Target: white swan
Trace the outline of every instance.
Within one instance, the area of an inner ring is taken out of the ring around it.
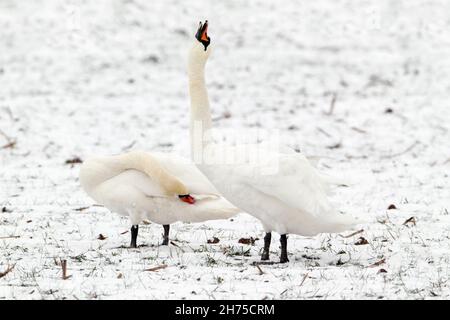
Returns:
[[[330,179],[317,171],[303,155],[286,148],[282,152],[265,149],[260,145],[246,146],[225,146],[215,143],[211,138],[210,130],[212,126],[207,90],[205,85],[204,68],[210,53],[210,39],[207,34],[208,25],[207,20],[197,31],[195,43],[189,53],[188,70],[191,105],[191,149],[193,160],[201,171],[205,174],[224,197],[237,207],[259,219],[262,223],[266,233],[264,240],[264,247],[261,259],[268,261],[272,230],[281,234],[281,263],[288,262],[286,233],[310,236],[323,233],[340,232],[351,228],[358,222],[353,217],[338,213],[332,206],[327,197]],[[224,164],[222,155],[229,158],[230,154],[240,155],[244,149],[247,155],[261,154],[261,147],[264,155],[264,160],[258,163],[247,161],[231,164]],[[264,171],[268,161],[276,164],[276,172],[268,173]]]
[[[132,225],[131,230],[131,247],[137,247],[138,224],[145,218],[164,226],[163,246],[168,244],[170,224],[178,221],[189,222],[198,222],[216,219],[227,219],[240,211],[224,199],[214,187],[196,167],[195,165],[182,158],[162,153],[150,153],[139,151],[134,151],[120,155],[100,157],[89,159],[84,162],[80,170],[80,183],[85,192],[98,203],[103,205],[111,211],[130,217]]]

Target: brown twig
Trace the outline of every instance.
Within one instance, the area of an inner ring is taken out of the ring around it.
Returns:
[[[76,211],[83,211],[90,208],[90,206],[86,206],[88,207],[83,207],[73,209]]]
[[[361,233],[364,232],[364,229],[363,229],[356,231],[346,236],[340,235],[342,238],[349,238],[353,236]]]
[[[255,264],[255,265],[258,270],[260,275],[263,275],[265,273],[258,264]]]
[[[410,218],[406,220],[403,224],[403,225],[407,225],[408,223],[412,223],[415,227],[416,223],[416,221],[415,217],[410,217]]]
[[[300,284],[301,287],[307,278],[309,274],[310,273],[306,273],[303,278]]]
[[[20,236],[3,236],[5,237],[0,237],[0,239],[8,239],[15,238],[13,239],[17,238],[20,238]]]
[[[365,134],[368,132],[364,130],[357,127],[351,127],[351,129],[355,131],[360,133]]]
[[[369,266],[369,268],[371,268],[379,266],[383,264],[384,264],[386,259],[385,258],[381,259],[382,260],[376,262]]]
[[[180,248],[180,246],[173,241],[170,241],[170,245],[171,244],[176,247]]]
[[[65,280],[69,279],[71,276],[72,275],[67,275],[67,260],[63,259],[61,259],[60,262],[62,269],[62,279]]]
[[[1,130],[0,129],[0,134],[6,139],[7,143],[8,144],[3,145],[0,149],[13,148],[16,144],[16,140],[13,139],[7,135]]]
[[[1,149],[13,148],[16,144],[16,141],[12,141],[4,145],[0,148]]]
[[[144,269],[144,271],[149,271],[153,272],[163,269],[167,268],[167,265],[164,264],[162,265],[147,269]]]
[[[0,272],[0,278],[1,278],[5,276],[13,270],[15,266],[15,264],[11,266],[8,265],[6,270],[4,272]]]

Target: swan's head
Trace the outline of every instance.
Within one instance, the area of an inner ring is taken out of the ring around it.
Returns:
[[[209,51],[208,50],[208,47],[211,41],[210,42],[210,38],[207,33],[208,26],[208,22],[207,19],[204,23],[203,25],[202,22],[199,22],[199,27],[195,35],[196,40],[202,45],[205,52]]]
[[[194,42],[193,46],[190,51],[190,62],[192,65],[196,65],[200,64],[201,65],[205,64],[211,52],[211,45],[210,47],[211,40],[207,33],[208,27],[208,21],[203,22],[205,23],[200,22],[196,33]]]

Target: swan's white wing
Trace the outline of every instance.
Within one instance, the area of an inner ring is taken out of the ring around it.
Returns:
[[[132,185],[145,194],[149,196],[160,197],[167,197],[167,192],[161,184],[160,177],[154,177],[150,176],[138,169],[125,169],[129,165],[123,162],[116,156],[110,156],[108,157],[99,157],[90,159],[84,163],[80,172],[80,179],[85,190],[89,190],[101,184],[113,185],[113,181],[115,185]],[[151,157],[152,161],[157,161],[169,174],[174,176],[184,184],[191,194],[202,195],[216,198],[220,196],[218,191],[198,169],[195,165],[188,160],[184,158],[169,154],[159,153],[148,153]]]
[[[218,197],[221,195],[204,174],[188,159],[170,154],[158,153],[152,153],[152,156],[160,161],[161,165],[171,174],[175,176],[186,185],[190,193],[190,194],[200,196],[211,196]]]
[[[293,154],[282,153],[278,155],[278,169],[271,174],[256,174],[252,175],[247,172],[243,178],[247,180],[247,184],[262,192],[278,199],[289,207],[297,209],[314,216],[320,216],[332,214],[334,210],[327,197],[328,186],[317,171],[303,155],[297,153]]]

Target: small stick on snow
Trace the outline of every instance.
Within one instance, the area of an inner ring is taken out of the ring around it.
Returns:
[[[353,236],[361,233],[364,232],[364,229],[360,229],[362,230],[359,230],[350,234],[346,236],[340,235],[342,238],[349,238]]]
[[[0,272],[0,278],[1,278],[5,276],[13,270],[15,266],[15,264],[11,266],[8,265],[6,270],[4,272]]]
[[[1,135],[7,140],[7,144],[3,145],[0,149],[13,148],[16,144],[16,140],[15,140],[11,138],[7,135],[0,129],[0,135]]]
[[[303,278],[300,284],[300,288],[301,287],[307,278],[309,274],[310,273],[306,273]]]
[[[376,262],[369,266],[369,268],[371,268],[379,266],[383,264],[384,264],[386,259],[384,258],[380,260],[381,261]]]
[[[5,237],[0,237],[0,239],[13,239],[20,238],[20,236],[3,236]]]
[[[355,131],[360,133],[365,134],[368,132],[364,130],[357,127],[351,127],[351,129]]]
[[[170,241],[170,245],[171,244],[176,247],[180,248],[180,246],[173,241]]]
[[[265,273],[258,264],[255,264],[255,266],[256,266],[258,270],[260,275],[263,275]]]
[[[319,127],[317,127],[318,132],[319,131],[328,137],[332,137],[333,136],[321,128]]]
[[[171,244],[176,247],[179,248],[180,251],[184,253],[185,251],[177,244],[173,241],[170,241],[170,245]]]
[[[65,280],[69,279],[71,276],[70,274],[68,277],[67,272],[67,260],[63,259],[61,259],[60,262],[62,269],[62,279]]]
[[[164,264],[162,265],[147,269],[144,269],[144,271],[149,271],[153,272],[163,269],[167,268],[167,265]]]
[[[86,206],[88,207],[82,207],[76,208],[73,210],[78,211],[83,211],[90,208],[90,206]]]
[[[327,111],[327,115],[332,115],[335,107],[335,105],[337,98],[337,94],[335,91],[332,96],[332,99],[330,103],[330,108],[328,112]]]

